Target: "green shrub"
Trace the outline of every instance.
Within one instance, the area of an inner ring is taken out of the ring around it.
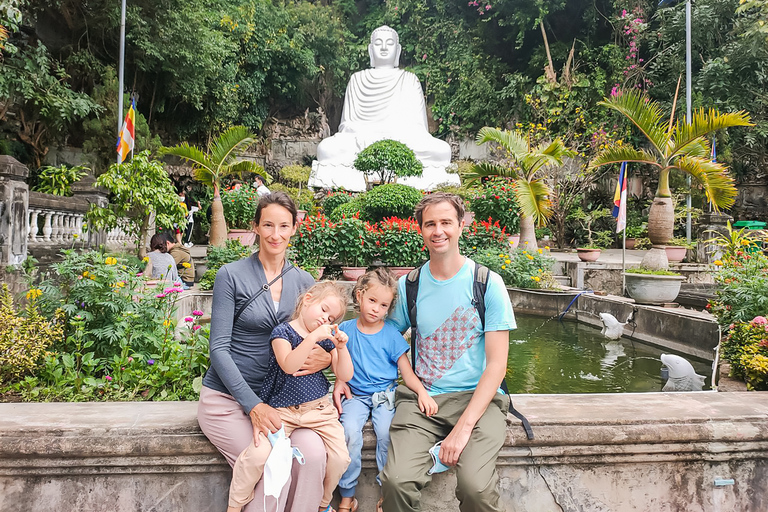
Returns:
[[[299,223],[296,233],[292,238],[289,256],[298,266],[306,270],[324,266],[328,258],[332,256],[333,244],[331,231],[332,226],[325,216],[309,216]]]
[[[492,178],[485,183],[481,190],[472,195],[469,201],[469,210],[475,213],[476,219],[499,221],[500,226],[509,234],[519,233],[520,227],[519,210],[514,193],[512,181],[506,178]]]
[[[553,288],[557,286],[551,271],[555,259],[546,255],[545,250],[539,249],[533,252],[518,248],[511,252],[499,252],[485,251],[474,255],[472,259],[486,266],[501,276],[507,286],[519,288],[537,289],[542,288]]]
[[[418,266],[429,258],[428,252],[424,246],[423,239],[418,224],[413,218],[401,219],[393,217],[383,221],[379,222],[375,230],[377,251],[379,257],[385,265],[399,267]]]
[[[223,265],[248,257],[251,253],[251,248],[244,246],[236,239],[232,240],[227,240],[224,245],[219,247],[209,246],[207,253],[207,269],[199,281],[199,286],[204,290],[212,290],[215,280],[216,274]]]
[[[243,185],[236,189],[222,190],[220,194],[225,218],[228,229],[250,229],[253,221],[256,209],[258,205],[258,195],[255,189],[247,185]]]
[[[68,167],[67,165],[62,165],[58,167],[52,166],[47,166],[42,168],[37,176],[37,184],[34,189],[38,192],[61,196],[72,197],[71,185],[79,180],[87,174],[88,168],[81,166]]]
[[[345,204],[353,200],[355,198],[349,193],[340,191],[338,192],[333,192],[327,195],[323,201],[322,206],[324,212],[326,216],[330,215],[338,206]]]
[[[337,222],[346,216],[347,218],[361,215],[363,201],[358,197],[346,203],[344,203],[335,208],[328,216],[330,221]]]
[[[749,322],[740,322],[731,325],[728,333],[723,340],[721,346],[721,355],[731,363],[731,375],[744,378],[749,389],[760,390],[768,390],[768,322],[764,316],[757,316]]]
[[[415,207],[422,198],[422,192],[412,187],[400,184],[385,184],[374,188],[363,196],[361,211],[361,218],[373,222],[378,222],[386,218],[392,217],[405,218],[413,217]]]
[[[337,222],[330,230],[330,247],[329,254],[335,254],[342,266],[359,267],[368,267],[377,253],[376,249],[374,228],[370,224],[355,217],[346,217]]]
[[[507,253],[510,249],[509,241],[506,233],[500,226],[499,221],[481,221],[475,220],[471,225],[466,228],[459,240],[459,247],[462,254],[472,257],[476,254],[481,253],[490,252],[494,254],[501,253]]]
[[[708,308],[712,314],[716,316],[721,326],[726,326],[732,323],[744,322],[759,316],[768,316],[768,257],[760,253],[752,254],[736,248],[732,254],[726,254],[722,261],[714,262],[720,266],[720,270],[715,273],[715,281],[719,286],[715,299],[710,301]]]
[[[354,167],[368,176],[377,176],[381,184],[390,183],[396,177],[421,176],[423,169],[422,163],[416,157],[413,151],[401,142],[389,139],[385,139],[373,143],[359,153],[354,162]]]

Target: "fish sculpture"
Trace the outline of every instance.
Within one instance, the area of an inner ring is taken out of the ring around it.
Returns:
[[[599,316],[603,326],[601,333],[610,339],[616,340],[621,338],[623,334],[623,330],[627,322],[621,323],[614,316],[609,313],[600,313]]]
[[[690,391],[702,391],[706,377],[695,373],[694,369],[690,362],[680,356],[669,354],[662,354],[660,357],[662,362],[667,368],[669,373],[669,377],[662,390],[665,392]]]

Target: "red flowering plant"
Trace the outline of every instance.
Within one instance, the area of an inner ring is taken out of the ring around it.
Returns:
[[[342,266],[359,267],[368,267],[378,252],[375,243],[377,236],[375,227],[359,219],[359,213],[351,217],[344,217],[329,228],[329,254],[336,255]]]
[[[307,217],[299,223],[296,233],[292,239],[288,257],[300,267],[306,269],[323,267],[332,253],[333,248],[332,233],[334,226],[323,214]]]
[[[242,186],[221,191],[221,198],[225,220],[229,229],[252,229],[252,224],[258,203],[258,196],[255,189],[247,185]]]
[[[428,253],[424,245],[420,229],[416,220],[412,218],[402,219],[395,217],[390,217],[378,223],[376,232],[377,236],[375,243],[377,247],[379,257],[385,265],[393,267],[416,267],[428,259]]]
[[[500,222],[489,217],[488,220],[476,220],[463,232],[459,241],[459,245],[461,253],[468,256],[489,251],[495,253],[501,252],[505,253],[510,251],[510,247],[506,229],[500,226]]]
[[[481,190],[470,199],[470,209],[478,219],[486,219],[490,218],[499,223],[501,227],[505,228],[507,234],[519,233],[520,227],[519,209],[516,198],[513,181],[511,178],[496,177],[488,179],[484,184]]]

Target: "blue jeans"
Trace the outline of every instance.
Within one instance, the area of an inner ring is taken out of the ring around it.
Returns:
[[[395,409],[389,410],[384,403],[373,408],[370,396],[354,396],[350,399],[345,399],[342,403],[343,411],[339,419],[344,428],[347,445],[351,461],[346,471],[339,482],[339,489],[341,497],[351,497],[355,495],[355,490],[361,470],[361,454],[363,442],[362,430],[370,415],[377,439],[376,452],[376,459],[378,470],[382,470],[386,463],[390,440],[389,433],[390,425],[395,413]]]

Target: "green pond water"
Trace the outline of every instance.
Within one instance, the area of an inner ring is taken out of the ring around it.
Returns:
[[[617,340],[607,340],[598,329],[576,322],[565,322],[533,316],[517,315],[518,329],[510,332],[510,344],[507,382],[511,393],[550,394],[579,393],[609,393],[661,391],[663,385],[659,355],[675,351],[663,350],[624,338]],[[706,376],[708,385],[711,375],[711,362],[703,362],[678,353],[691,363],[698,374]]]

